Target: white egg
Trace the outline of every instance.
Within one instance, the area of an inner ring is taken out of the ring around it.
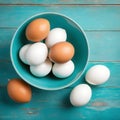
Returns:
[[[91,67],[86,74],[85,78],[88,83],[95,85],[99,85],[104,83],[109,79],[110,75],[110,71],[106,66],[102,65],[96,65],[92,67]]]
[[[53,45],[59,42],[61,42],[66,41],[67,37],[67,34],[65,30],[61,28],[56,28],[52,29],[49,33],[48,36],[45,41],[46,44],[48,48],[52,47]]]
[[[45,59],[47,60],[39,65],[35,66],[30,66],[30,70],[33,75],[37,77],[43,77],[49,74],[52,68],[52,64],[50,60],[49,59]]]
[[[19,53],[19,57],[23,63],[28,64],[27,60],[26,62],[26,57],[25,56],[26,52],[31,45],[32,44],[28,44],[24,45],[20,50]]]
[[[26,53],[26,57],[25,55],[27,61],[29,64],[30,65],[38,65],[42,63],[46,60],[48,54],[48,50],[46,45],[45,44],[41,42],[36,42],[38,43],[33,43],[29,48]]]
[[[92,95],[92,91],[90,87],[86,84],[80,84],[78,85],[74,88],[73,89],[70,95],[70,101],[73,106],[82,106],[86,104],[90,101]]]
[[[59,78],[65,78],[69,76],[73,73],[74,69],[74,67],[75,67],[73,62],[71,60],[65,63],[55,63],[53,66],[52,71],[55,76]]]

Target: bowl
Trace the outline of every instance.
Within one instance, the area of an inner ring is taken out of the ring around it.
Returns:
[[[80,78],[84,71],[88,61],[89,52],[88,41],[87,43],[87,38],[83,30],[75,21],[68,17],[59,13],[47,12],[48,13],[43,13],[37,14],[29,18],[22,23],[18,28],[13,37],[11,42],[10,53],[12,64],[14,66],[15,70],[20,77],[29,84],[37,88],[47,90],[57,90],[65,88],[71,85],[77,81]],[[75,69],[72,75],[66,78],[62,79],[60,79],[56,77],[51,73],[48,75],[44,77],[39,78],[34,76],[30,73],[29,66],[22,63],[20,59],[19,58],[19,51],[22,46],[29,43],[25,35],[25,31],[28,24],[35,19],[37,19],[38,18],[44,18],[49,20],[51,27],[51,29],[57,27],[59,27],[65,29],[67,33],[67,41],[73,44],[73,45],[75,49],[75,54],[71,61],[73,61],[75,65]]]

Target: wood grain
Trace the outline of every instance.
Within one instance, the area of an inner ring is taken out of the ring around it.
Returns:
[[[119,16],[120,14],[119,4],[118,6],[101,6],[103,5],[97,6],[78,6],[80,5],[74,6],[75,5],[70,6],[66,5],[66,6],[29,6],[25,6],[19,5],[21,6],[0,6],[0,11],[2,11],[2,14],[0,14],[0,27],[17,27],[25,20],[33,15],[38,14],[36,13],[49,12],[56,12],[64,14],[73,19],[85,30],[120,30],[120,23],[119,25],[120,18]]]
[[[0,120],[14,120],[18,119],[25,120],[78,120],[120,120],[120,58],[120,53],[119,55],[120,47],[120,0],[13,0],[0,0],[0,12],[1,10],[0,19]],[[73,19],[84,29],[88,39],[90,50],[90,56],[88,64],[86,69],[83,75],[78,81],[68,88],[56,91],[46,91],[38,89],[32,87],[33,94],[31,102],[24,104],[20,104],[16,103],[9,98],[6,87],[9,79],[19,77],[15,71],[12,65],[10,58],[10,44],[14,33],[19,25],[25,20],[35,14],[43,12],[56,12],[64,14]],[[105,84],[98,86],[91,86],[93,92],[92,97],[90,101],[86,106],[80,107],[74,107],[70,104],[69,97],[71,90],[77,85],[81,83],[85,83],[85,74],[89,68],[96,64],[100,64],[105,65],[110,69],[111,75],[109,80]]]
[[[53,0],[55,1],[51,0],[14,0],[16,1],[10,0],[3,0],[5,1],[1,0],[0,0],[0,4],[24,4],[22,5],[29,4],[33,4],[31,5],[38,4],[120,4],[120,1],[118,0]]]
[[[14,102],[8,97],[6,89],[6,86],[1,88],[0,97],[0,107],[1,111],[3,108],[5,111],[6,112],[2,111],[0,113],[0,119],[3,120],[14,120],[19,119],[26,120],[30,119],[31,120],[36,120],[40,119],[43,120],[48,119],[46,120],[56,119],[60,118],[59,119],[70,120],[80,120],[78,119],[94,120],[98,119],[100,120],[104,118],[104,119],[111,120],[119,120],[120,118],[119,114],[120,104],[120,89],[118,88],[103,88],[95,87],[97,88],[92,88],[93,93],[92,98],[89,103],[85,106],[81,107],[74,107],[70,104],[69,97],[70,93],[72,89],[70,88],[65,89],[57,91],[47,91],[39,90],[34,88],[32,89],[33,93],[33,95],[32,99],[30,103],[23,104],[19,104]],[[12,106],[12,110],[11,108]]]

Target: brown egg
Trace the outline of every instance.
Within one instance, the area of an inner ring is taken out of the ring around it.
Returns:
[[[7,88],[8,94],[10,97],[12,99],[17,102],[22,103],[29,102],[31,99],[32,94],[31,87],[26,83],[22,80],[21,79],[13,78],[15,79],[11,79],[8,83]]]
[[[72,60],[72,58],[74,55],[74,48],[72,44],[68,42],[61,42],[57,43],[50,48],[49,54],[49,58],[54,62],[59,63],[63,63],[69,61],[71,58]]]
[[[26,30],[26,35],[27,39],[34,42],[38,42],[46,38],[50,30],[50,24],[48,20],[43,18],[41,18],[33,20],[27,27]]]

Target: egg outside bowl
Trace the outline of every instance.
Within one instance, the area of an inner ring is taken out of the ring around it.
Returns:
[[[73,20],[66,16],[58,13],[46,12],[48,13],[43,13],[35,15],[31,17],[22,23],[15,33],[13,37],[11,42],[10,53],[12,63],[16,71],[21,78],[29,84],[37,88],[47,90],[57,90],[65,88],[71,85],[77,81],[80,78],[84,71],[88,61],[89,51],[89,49],[86,35],[85,34],[81,27]],[[59,27],[65,29],[67,33],[67,41],[73,44],[73,45],[75,49],[75,54],[71,61],[73,61],[75,65],[75,69],[72,75],[66,78],[62,79],[60,79],[56,77],[52,74],[52,72],[48,75],[44,77],[39,78],[34,76],[30,73],[29,66],[22,63],[20,59],[19,58],[19,51],[22,46],[29,43],[25,35],[25,32],[27,25],[33,20],[38,18],[44,18],[49,20],[51,27],[51,29],[57,27]]]

